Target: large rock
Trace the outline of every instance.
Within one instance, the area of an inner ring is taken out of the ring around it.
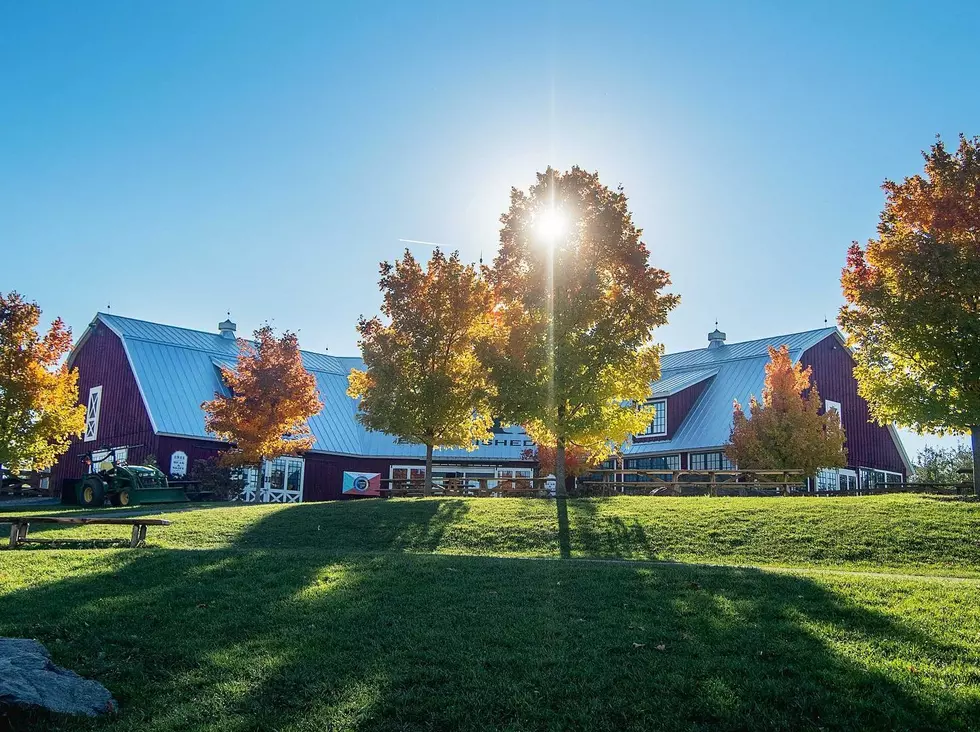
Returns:
[[[45,710],[56,713],[94,716],[116,711],[117,705],[108,690],[96,681],[86,679],[71,671],[54,664],[46,648],[36,641],[28,639],[0,638],[0,708],[11,708],[23,710]]]

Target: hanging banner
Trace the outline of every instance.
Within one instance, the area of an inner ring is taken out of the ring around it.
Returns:
[[[343,485],[342,492],[346,495],[376,496],[380,496],[381,482],[381,475],[377,473],[351,472],[345,471],[343,475]]]

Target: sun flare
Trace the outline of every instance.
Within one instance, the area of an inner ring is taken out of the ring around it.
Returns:
[[[567,216],[560,210],[556,208],[546,208],[537,214],[534,227],[537,234],[540,238],[550,245],[552,245],[568,231],[568,223]]]

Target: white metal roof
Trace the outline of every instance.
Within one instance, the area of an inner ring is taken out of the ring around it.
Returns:
[[[121,339],[155,430],[163,434],[214,439],[205,430],[201,404],[225,389],[220,379],[220,366],[234,366],[238,351],[236,340],[210,333],[99,313],[93,323],[101,321]],[[665,355],[662,361],[662,377],[652,385],[654,396],[668,396],[703,381],[710,382],[670,441],[635,443],[626,452],[635,455],[717,447],[727,443],[731,424],[733,399],[746,403],[751,395],[761,395],[769,346],[787,345],[795,361],[805,350],[837,332],[831,327],[812,331]],[[302,351],[303,364],[315,377],[324,408],[309,421],[317,452],[371,457],[414,458],[424,457],[424,447],[401,442],[387,434],[367,431],[356,419],[357,402],[346,395],[350,368],[363,367],[361,359]],[[521,428],[512,426],[472,452],[459,449],[437,451],[438,460],[483,461],[519,460],[531,442]],[[76,347],[77,352],[89,330]]]
[[[234,366],[238,353],[237,341],[220,335],[143,321],[100,312],[93,323],[102,322],[119,337],[127,354],[156,433],[198,438],[215,439],[205,429],[201,404],[225,389],[220,377],[220,366]],[[366,430],[356,419],[357,401],[347,396],[348,374],[352,368],[363,367],[362,359],[301,351],[304,365],[315,377],[323,409],[308,422],[315,441],[313,451],[347,455],[404,458],[424,458],[424,447],[399,441],[390,435]],[[481,445],[473,451],[458,449],[437,450],[436,456],[439,461],[518,461],[531,442],[521,428],[513,426],[494,436],[490,445]],[[75,350],[86,340],[84,334]]]
[[[680,384],[692,385],[705,380],[707,372],[711,371],[710,381],[670,440],[633,443],[625,452],[631,456],[671,453],[700,449],[718,448],[726,444],[730,436],[734,400],[746,405],[752,395],[761,398],[765,374],[765,366],[769,361],[768,347],[787,345],[793,360],[797,362],[804,351],[836,333],[836,328],[830,327],[816,330],[663,355],[661,379],[652,386],[655,394],[663,390],[675,389]]]

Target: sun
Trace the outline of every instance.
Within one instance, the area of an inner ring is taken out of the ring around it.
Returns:
[[[536,214],[534,228],[538,236],[548,244],[553,246],[555,242],[561,238],[568,231],[568,220],[564,212],[559,209],[549,206]]]

